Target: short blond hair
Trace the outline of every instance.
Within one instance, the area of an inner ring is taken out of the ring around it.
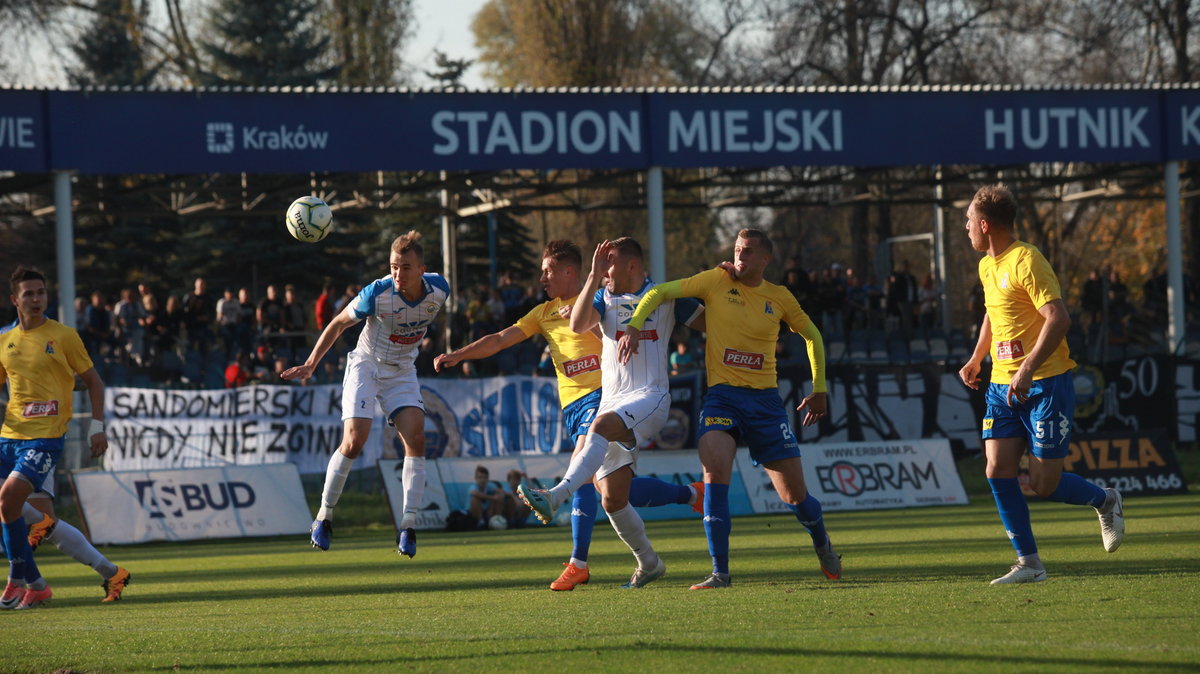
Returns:
[[[1010,229],[1014,226],[1018,210],[1016,201],[1011,191],[1002,183],[981,187],[974,196],[972,202],[979,217],[986,220],[991,224],[999,225]]]
[[[768,235],[761,230],[749,228],[744,228],[738,232],[737,238],[748,239],[757,239],[758,243],[767,250],[768,254],[773,254],[773,245]]]
[[[411,230],[406,233],[398,237],[392,242],[391,251],[402,255],[412,250],[417,256],[419,260],[423,262],[423,247],[419,242],[421,238],[421,234],[415,230]]]

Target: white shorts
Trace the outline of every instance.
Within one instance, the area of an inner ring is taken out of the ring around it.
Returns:
[[[410,365],[399,367],[385,364],[363,355],[356,350],[348,353],[342,393],[342,419],[357,418],[375,418],[375,402],[382,409],[389,424],[398,410],[407,407],[417,407],[423,411],[424,407],[415,368]]]
[[[603,393],[596,417],[608,412],[614,412],[635,435],[632,449],[626,449],[618,443],[610,443],[607,449],[604,463],[596,474],[596,479],[601,479],[627,465],[636,467],[637,449],[648,440],[654,438],[664,427],[669,417],[671,399],[668,391],[639,391],[611,397]]]
[[[630,466],[635,472],[639,449],[636,443],[632,449],[627,449],[617,442],[610,442],[607,447],[603,465],[596,471],[595,480],[601,480],[625,466]]]

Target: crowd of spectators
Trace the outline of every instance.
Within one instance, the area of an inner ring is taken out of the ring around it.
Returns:
[[[98,290],[76,300],[78,331],[102,374],[111,384],[207,388],[281,382],[278,373],[305,360],[320,331],[357,296],[362,286],[325,284],[317,298],[305,298],[291,285],[269,284],[257,300],[249,287],[225,287],[215,299],[204,278],[195,278],[190,291],[181,295],[158,293],[145,283],[121,290],[115,300]],[[795,296],[829,343],[849,342],[864,334],[907,340],[940,334],[940,281],[928,272],[919,282],[902,260],[883,281],[837,263],[821,269],[805,270],[795,256],[786,262],[781,281]],[[1162,346],[1167,322],[1167,283],[1165,271],[1159,270],[1141,285],[1141,299],[1135,303],[1116,269],[1108,266],[1091,271],[1076,305],[1077,315],[1069,337],[1073,351],[1089,361],[1104,360],[1128,346]],[[546,298],[537,283],[520,284],[506,272],[494,287],[488,283],[465,286],[455,307],[445,313],[454,347],[508,327]],[[490,376],[504,374],[553,374],[549,348],[537,335],[489,358],[465,362],[442,376]],[[672,375],[704,368],[704,336],[680,328],[674,335],[669,364]],[[349,328],[316,371],[316,383],[339,382],[345,356],[357,340],[362,324]],[[973,346],[984,311],[981,286],[972,284],[963,331],[955,331],[966,348]],[[416,364],[420,376],[434,376],[433,358],[445,351],[443,328],[429,332],[421,343]],[[803,359],[803,352],[790,353],[786,335],[781,336],[779,357]],[[1194,293],[1189,291],[1186,302],[1195,305]]]

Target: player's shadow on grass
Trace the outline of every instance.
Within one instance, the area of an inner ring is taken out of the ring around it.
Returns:
[[[1123,669],[1147,671],[1195,671],[1195,663],[1148,662],[1144,660],[1103,658],[1094,659],[1035,655],[999,655],[992,653],[952,653],[937,651],[895,651],[800,647],[721,646],[704,643],[685,645],[669,643],[621,643],[598,648],[595,644],[564,646],[556,642],[554,646],[541,648],[485,649],[476,654],[438,655],[434,654],[405,657],[342,659],[307,658],[283,662],[256,662],[254,668],[263,669],[339,667],[352,668],[408,664],[459,669],[471,661],[494,662],[496,658],[530,656],[560,656],[566,653],[594,654],[602,660],[605,650],[624,651],[632,647],[643,647],[648,656],[656,652],[669,652],[691,654],[700,662],[713,656],[780,657],[801,658],[805,657],[861,659],[857,662],[873,661],[886,670],[890,666],[908,666],[924,662],[935,666],[950,663],[976,663],[988,669],[1006,665],[1035,671],[1051,667]],[[173,667],[174,671],[245,669],[246,663],[205,663],[192,665],[180,663]]]

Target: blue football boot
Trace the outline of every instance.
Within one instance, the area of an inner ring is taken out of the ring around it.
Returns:
[[[330,520],[315,520],[310,528],[310,539],[313,547],[326,551],[330,548],[332,535],[332,525]]]

